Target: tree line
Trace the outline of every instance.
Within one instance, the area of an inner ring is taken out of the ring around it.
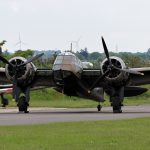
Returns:
[[[110,52],[110,56],[116,56],[121,58],[125,63],[128,67],[146,67],[150,66],[150,50],[149,48],[147,52],[142,52],[144,53],[140,52],[135,53],[129,52],[120,52],[116,53],[114,52]],[[99,68],[100,66],[100,64],[106,57],[104,53],[95,52],[89,53],[87,49],[87,48],[83,49],[82,49],[75,54],[82,60],[85,61],[89,61],[93,63],[94,64],[94,68]]]
[[[140,52],[135,53],[129,52],[121,52],[117,53],[113,52],[110,52],[110,56],[116,56],[122,58],[125,63],[126,63],[128,67],[149,67],[150,65],[150,50],[149,48],[147,52],[140,53]],[[103,53],[96,52],[92,52],[90,53],[87,48],[79,50],[75,53],[74,53],[77,57],[83,61],[88,61],[93,63],[95,69],[96,68],[100,68],[100,64],[105,58],[105,54]],[[25,51],[19,50],[14,53],[10,53],[7,51],[3,52],[2,54],[5,58],[9,60],[11,58],[17,56],[19,56],[27,58],[34,56],[34,50],[29,49],[27,50],[23,50]],[[41,58],[35,61],[34,64],[39,68],[52,68],[52,66],[56,57],[56,54],[55,54],[45,59]],[[3,67],[6,65],[1,62],[0,61],[0,66]]]

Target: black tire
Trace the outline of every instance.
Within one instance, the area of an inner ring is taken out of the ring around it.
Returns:
[[[100,104],[97,106],[97,110],[100,111],[101,111],[102,106]]]
[[[113,113],[122,113],[122,110],[120,105],[116,106],[113,106]]]
[[[24,111],[26,113],[27,112],[28,104],[26,101],[26,100],[25,96],[21,96],[18,101],[18,106],[17,104],[19,111],[19,112]]]
[[[7,106],[9,102],[8,99],[4,98],[2,100],[2,107],[6,107]]]
[[[122,111],[121,106],[122,106],[121,102],[118,102],[120,101],[116,98],[113,102],[112,105],[114,114],[115,113],[122,113]]]

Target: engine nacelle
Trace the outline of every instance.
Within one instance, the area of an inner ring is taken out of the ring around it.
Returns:
[[[20,86],[25,86],[31,83],[35,74],[36,68],[33,63],[29,63],[25,65],[17,68],[17,80],[18,84],[22,85]],[[7,64],[5,68],[7,70],[5,71],[7,78],[11,81],[13,81],[14,75],[14,69],[11,65]],[[27,61],[25,58],[21,57],[15,57],[11,59],[10,58],[9,62],[14,65],[18,65],[22,64]]]
[[[115,67],[119,68],[120,69],[125,69],[127,68],[124,62],[121,58],[113,56],[111,57],[110,58],[110,62],[111,60],[112,67],[110,66],[107,58],[103,60],[103,62],[101,64],[101,70],[103,75],[109,68],[110,70],[110,71],[105,77],[106,81],[107,81],[112,84],[123,84],[125,80],[126,81],[127,81],[129,76],[129,73],[122,71],[119,70],[114,68]]]

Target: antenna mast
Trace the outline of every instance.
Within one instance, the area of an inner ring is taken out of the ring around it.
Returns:
[[[72,43],[71,41],[70,50],[72,53]]]

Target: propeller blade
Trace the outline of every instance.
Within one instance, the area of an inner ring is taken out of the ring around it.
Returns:
[[[106,72],[95,81],[91,87],[90,86],[89,92],[91,92],[91,91],[97,84],[99,82],[103,79],[104,79],[104,78],[110,71],[111,70],[107,70]]]
[[[101,37],[104,50],[106,56],[109,62],[110,65],[111,63],[111,61],[109,55],[108,49],[106,45],[105,41],[103,37]]]
[[[78,77],[75,76],[77,81],[77,82],[83,90],[84,91],[87,93],[89,93],[88,90],[87,86],[86,88],[85,86]]]
[[[0,55],[0,59],[2,62],[10,65],[13,66],[9,61]]]
[[[32,57],[22,64],[18,66],[22,66],[32,62],[36,60],[42,56],[43,55],[45,54],[43,53],[37,55],[33,57]]]
[[[136,71],[128,69],[121,69],[121,71],[127,72],[133,74],[139,75],[143,75],[145,74],[137,71]]]
[[[102,94],[102,96],[101,96],[97,93],[96,92],[96,91],[92,89],[91,91],[89,90],[88,89],[81,81],[80,79],[76,77],[78,83],[84,92],[84,94],[90,98],[91,97],[95,97],[97,100],[97,97],[100,102],[104,102],[105,101]]]
[[[126,69],[121,69],[115,66],[112,66],[113,68],[119,70],[123,72],[126,72],[132,74],[140,75],[144,75],[145,74],[134,70]]]

